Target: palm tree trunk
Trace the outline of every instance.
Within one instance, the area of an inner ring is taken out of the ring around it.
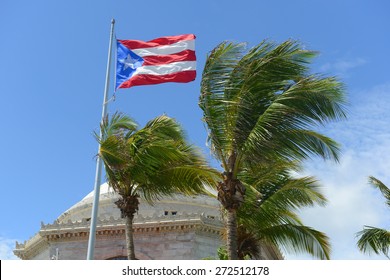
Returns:
[[[130,260],[134,260],[136,259],[135,254],[134,244],[133,235],[133,220],[134,216],[132,215],[130,216],[126,216],[125,220],[126,222],[126,243],[128,259]]]
[[[228,256],[229,260],[238,260],[238,256],[237,231],[237,216],[236,209],[231,209],[227,211],[227,246]]]

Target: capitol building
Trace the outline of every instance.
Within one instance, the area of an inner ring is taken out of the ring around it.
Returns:
[[[219,202],[214,198],[203,195],[191,196],[175,195],[171,197],[164,197],[157,201],[153,205],[149,205],[146,201],[140,200],[139,210],[134,219],[133,228],[134,232],[135,254],[139,260],[186,260],[216,257],[218,248],[224,244],[221,237],[224,227],[221,215]],[[41,228],[33,237],[22,243],[16,243],[14,254],[24,260],[47,260],[51,259],[68,260],[86,260],[93,198],[93,191],[62,214],[52,223],[48,224],[41,223]],[[114,203],[119,197],[106,183],[101,186],[94,258],[99,260],[110,259],[127,259],[125,236],[125,220],[121,218],[121,212]],[[264,245],[261,249],[263,259],[282,259],[280,251]]]

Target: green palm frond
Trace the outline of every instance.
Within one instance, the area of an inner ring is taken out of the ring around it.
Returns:
[[[125,164],[127,159],[125,153],[124,154],[125,148],[125,141],[115,136],[111,136],[102,141],[99,152],[99,155],[103,160],[106,164],[114,168],[119,168]]]
[[[287,252],[294,253],[308,253],[314,257],[323,260],[330,260],[331,248],[329,238],[323,233],[312,228],[306,226],[289,223],[260,230],[258,234],[262,237],[261,241],[268,242]]]
[[[386,185],[376,178],[372,176],[370,176],[369,179],[369,183],[374,187],[378,188],[381,192],[384,197],[385,197],[387,206],[389,206],[390,208],[390,190]]]
[[[364,253],[374,252],[377,254],[383,253],[386,257],[390,259],[389,253],[390,247],[390,232],[384,229],[367,226],[362,230],[355,235],[360,238],[357,243],[359,249]]]
[[[257,120],[267,109],[272,101],[284,90],[289,87],[291,82],[304,75],[308,70],[304,61],[314,54],[308,51],[300,50],[298,43],[291,41],[287,41],[277,46],[273,43],[264,41],[257,46],[253,48],[246,54],[242,58],[232,73],[229,85],[226,89],[227,94],[231,99],[235,101],[235,110],[231,117],[229,125],[231,130],[235,132],[234,137],[238,139],[237,144],[244,143]]]
[[[262,186],[259,191],[261,195],[261,201],[258,203],[262,205],[265,204],[264,207],[267,207],[267,204],[271,204],[288,209],[292,211],[297,210],[304,207],[311,207],[317,205],[324,206],[327,200],[321,192],[316,180],[312,177],[302,177],[304,178],[292,179],[286,179],[282,182],[279,183],[283,185],[276,185],[272,188],[266,186]]]
[[[292,86],[287,90],[278,94],[261,115],[257,118],[256,123],[252,124],[248,136],[243,141],[243,149],[248,154],[264,158],[269,150],[271,156],[279,155],[283,158],[296,159],[306,158],[312,155],[319,155],[324,158],[336,159],[339,152],[338,145],[331,139],[313,131],[311,128],[317,125],[321,125],[330,120],[338,120],[346,116],[343,109],[344,102],[342,98],[342,85],[334,82],[329,82],[328,87],[328,92],[322,92],[326,89],[318,89],[320,81],[311,79],[306,82],[300,81]],[[301,87],[305,87],[298,90]]]
[[[240,225],[254,233],[262,244],[271,245],[289,253],[299,254],[300,253],[307,253],[316,258],[323,259],[330,259],[330,246],[329,239],[324,233],[303,225],[297,214],[293,211],[289,210],[290,206],[290,202],[285,202],[282,198],[276,199],[272,203],[269,198],[257,208],[248,205],[249,201],[243,206],[238,215]]]
[[[239,178],[247,185],[246,200],[238,212],[239,224],[248,231],[255,233],[257,237],[262,241],[271,242],[272,245],[289,252],[299,253],[303,252],[311,254],[314,257],[322,259],[328,259],[330,250],[328,239],[325,234],[305,226],[301,221],[296,211],[305,207],[311,207],[317,205],[324,206],[327,200],[321,191],[320,186],[315,178],[309,176],[303,177],[293,177],[290,172],[290,168],[299,168],[296,163],[273,162],[274,164],[264,164],[252,166],[241,173]],[[275,232],[279,230],[283,231],[280,234]]]
[[[324,203],[320,194],[313,190],[304,191],[304,188],[289,188],[286,190],[279,190],[279,186],[268,190],[267,192],[259,193],[261,192],[256,193],[249,191],[245,202],[239,211],[238,216],[241,223],[251,228],[266,228],[286,223],[303,224],[295,211],[302,208]]]
[[[126,185],[130,185],[130,181],[126,179],[127,175],[126,168],[130,159],[126,153],[126,138],[137,130],[137,125],[134,120],[120,113],[116,113],[110,118],[106,117],[101,124],[101,135],[94,134],[100,144],[100,148],[98,156],[101,158],[105,166],[106,174],[108,181],[115,191],[121,189]]]
[[[289,210],[299,209],[299,208],[317,205],[324,206],[327,200],[321,191],[321,187],[313,176],[297,177],[291,174],[292,169],[298,170],[299,168],[296,163],[290,162],[273,162],[268,164],[253,165],[245,169],[241,172],[239,177],[241,181],[245,183],[248,188],[247,194],[249,203],[253,203],[258,207],[264,204],[277,204]]]
[[[118,113],[114,113],[112,117],[110,118],[107,116],[104,118],[102,123],[100,127],[101,127],[101,134],[102,136],[100,140],[100,136],[95,133],[95,137],[99,142],[103,141],[109,137],[115,135],[121,134],[128,135],[132,134],[136,130],[138,126],[136,122],[131,118],[123,114],[116,112]]]
[[[186,137],[184,132],[180,125],[173,119],[166,116],[167,115],[163,115],[155,118],[147,123],[144,128],[137,132],[142,134],[142,130],[143,131],[161,139],[176,141],[183,141]]]
[[[142,196],[150,203],[157,199],[163,195],[170,195],[178,193],[188,195],[208,194],[206,187],[212,186],[215,182],[212,176],[209,168],[204,166],[203,168],[199,166],[195,167],[191,165],[178,165],[176,166],[166,167],[149,178],[154,184],[147,184],[140,186],[142,191]]]

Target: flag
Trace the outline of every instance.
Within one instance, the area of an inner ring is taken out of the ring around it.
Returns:
[[[116,81],[115,89],[122,88],[128,88],[134,86],[158,84],[168,82],[174,82],[185,83],[195,80],[196,76],[195,36],[192,34],[185,34],[187,35],[170,36],[158,38],[147,42],[136,40],[117,40],[117,50]]]

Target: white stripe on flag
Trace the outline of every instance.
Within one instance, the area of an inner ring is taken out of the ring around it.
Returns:
[[[186,50],[195,50],[195,40],[188,40],[186,41],[181,41],[173,44],[160,47],[147,48],[137,49],[132,49],[133,52],[139,56],[144,57],[142,56],[161,55],[168,55],[177,53]]]
[[[174,73],[182,71],[196,70],[196,62],[194,61],[186,61],[184,62],[176,62],[168,64],[155,66],[156,65],[150,66],[144,66],[137,68],[133,76],[144,74],[161,75],[171,74]]]

